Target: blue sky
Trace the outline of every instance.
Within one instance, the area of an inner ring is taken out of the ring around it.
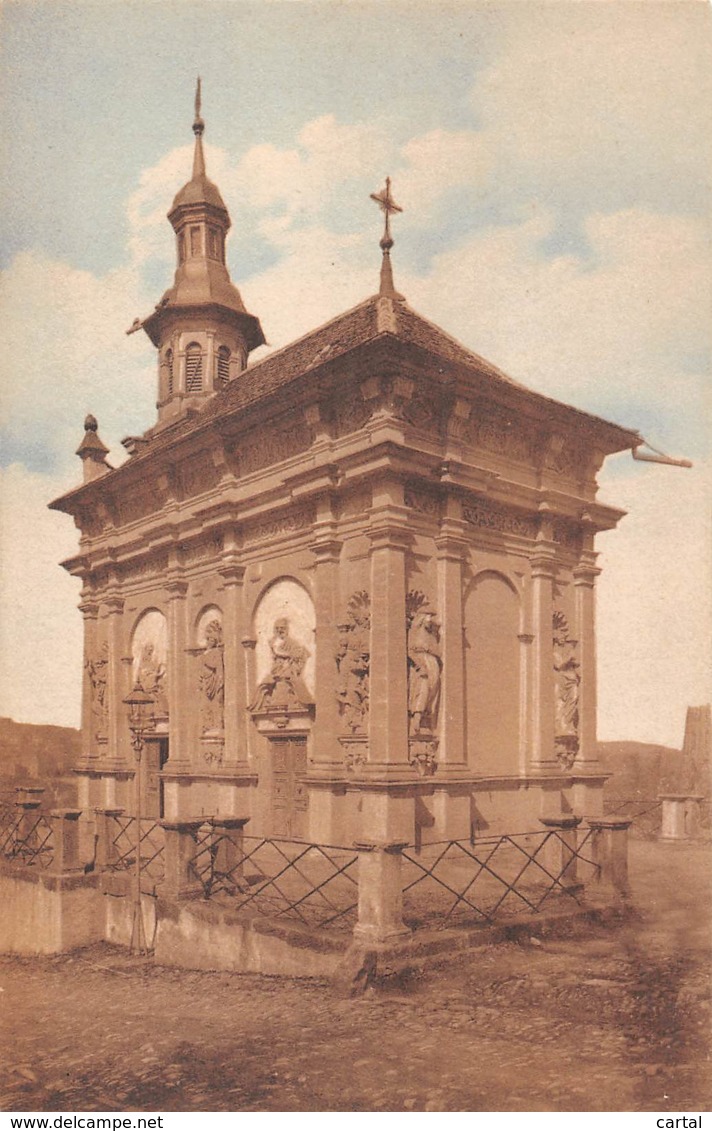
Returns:
[[[543,392],[642,431],[655,445],[696,460],[692,473],[613,460],[601,480],[604,496],[632,510],[618,532],[604,537],[600,603],[602,736],[677,741],[686,702],[708,699],[709,553],[708,484],[710,328],[710,9],[704,2],[417,3],[293,0],[40,2],[9,0],[0,13],[0,91],[2,95],[2,315],[6,334],[3,426],[5,697],[0,712],[31,720],[69,722],[77,719],[80,657],[75,585],[55,564],[77,544],[68,520],[45,512],[45,502],[78,480],[77,445],[85,412],[94,411],[115,458],[121,437],[151,425],[155,409],[154,353],[144,336],[123,334],[135,316],[147,313],[173,278],[173,241],[164,213],[190,170],[192,102],[196,74],[203,75],[208,167],[232,213],[229,264],[249,308],[259,315],[272,348],[283,344],[373,292],[377,282],[379,217],[368,195],[390,174],[403,214],[396,220],[396,283],[414,307],[517,378]],[[27,673],[19,677],[11,659],[18,634],[35,658]],[[630,682],[624,707],[618,690]]]

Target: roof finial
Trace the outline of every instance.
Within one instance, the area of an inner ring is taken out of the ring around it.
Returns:
[[[384,215],[384,232],[380,241],[383,257],[381,269],[380,294],[395,297],[400,297],[395,290],[393,280],[390,252],[394,242],[390,230],[390,215],[404,211],[396,204],[391,195],[391,182],[390,177],[386,177],[385,188],[378,193],[370,194],[372,200],[378,203]]]
[[[195,102],[195,115],[193,125],[193,131],[195,135],[195,146],[193,168],[193,179],[206,176],[204,156],[202,142],[202,137],[205,127],[205,123],[201,116],[201,79],[198,75],[196,87]]]

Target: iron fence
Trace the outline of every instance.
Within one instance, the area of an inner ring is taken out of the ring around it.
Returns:
[[[205,824],[195,834],[196,851],[189,864],[190,869],[201,885],[205,898],[224,898],[234,908],[267,917],[293,920],[310,927],[346,928],[353,926],[358,900],[357,851],[353,848],[277,838],[263,838],[231,833]]]
[[[0,855],[6,860],[29,867],[48,868],[52,865],[55,853],[54,834],[54,817],[40,810],[24,809],[13,800],[5,799],[0,805]]]
[[[619,817],[631,820],[630,834],[639,839],[653,840],[660,835],[662,820],[662,803],[659,799],[652,797],[628,797],[612,794],[604,795],[604,815],[608,817]]]
[[[475,842],[449,841],[405,849],[402,854],[404,867],[403,894],[405,923],[412,927],[444,927],[482,921],[491,922],[500,916],[525,911],[539,913],[544,903],[560,900],[582,903],[582,878],[595,875],[596,865],[588,854],[593,831],[589,829],[574,833],[563,833],[557,830],[479,838]]]
[[[140,832],[136,816],[123,815],[112,815],[109,819],[110,848],[107,867],[112,872],[128,872],[135,869],[138,852],[140,859],[140,870],[146,894],[155,894],[156,887],[165,877],[165,832],[162,826],[150,818],[142,818],[140,822]]]

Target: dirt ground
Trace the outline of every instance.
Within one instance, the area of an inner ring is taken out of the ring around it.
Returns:
[[[350,998],[327,982],[172,970],[129,959],[125,953],[103,945],[54,959],[0,959],[2,1026],[0,1040],[0,1107],[6,1111],[571,1111],[703,1111],[712,1108],[710,1060],[711,917],[709,847],[632,842],[631,868],[636,914],[621,926],[588,928],[584,935],[550,938],[534,922],[529,940],[484,948],[450,964]]]

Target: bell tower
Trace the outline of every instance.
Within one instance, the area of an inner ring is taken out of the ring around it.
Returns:
[[[175,197],[168,216],[176,235],[177,265],[173,285],[163,296],[152,314],[131,329],[143,328],[158,351],[158,427],[171,422],[201,404],[230,381],[236,379],[245,367],[250,351],[265,342],[259,319],[246,311],[240,293],[231,280],[225,263],[225,240],[232,222],[218,188],[207,178],[202,140],[205,127],[201,114],[201,81],[197,81],[193,129],[195,140],[192,176]]]

